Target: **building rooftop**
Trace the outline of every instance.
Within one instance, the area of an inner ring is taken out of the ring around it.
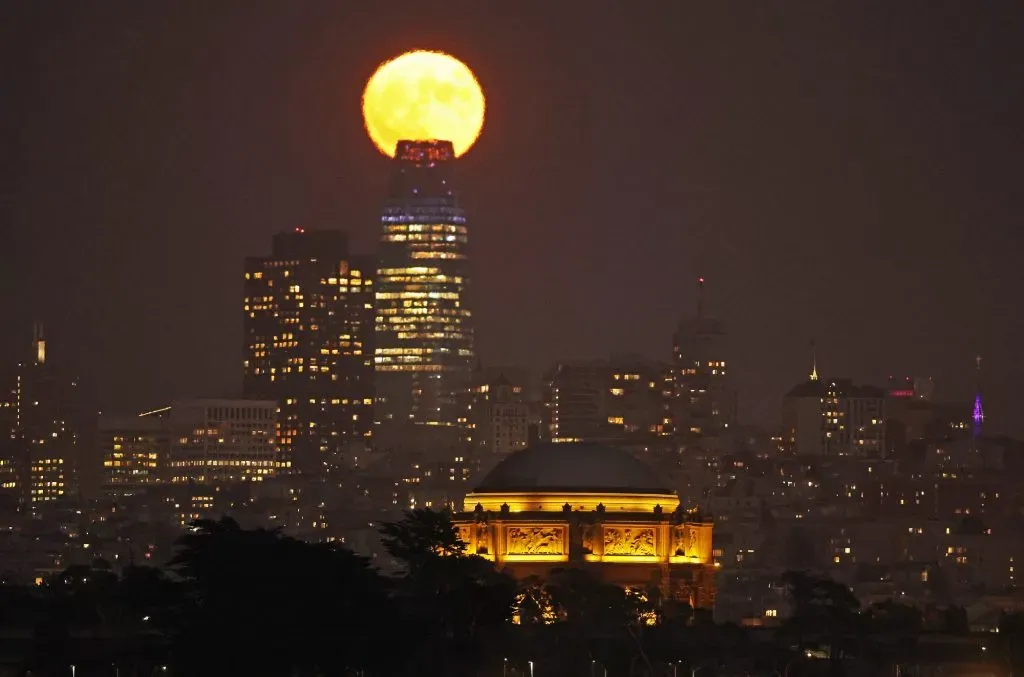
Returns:
[[[883,389],[868,385],[854,385],[850,379],[824,379],[820,380],[810,380],[796,385],[787,393],[785,397],[826,397],[831,390],[836,396],[843,397],[866,398],[883,398],[887,395]]]
[[[475,489],[475,493],[520,492],[585,492],[674,494],[649,466],[625,451],[593,443],[547,443],[533,446],[513,453],[493,468]]]

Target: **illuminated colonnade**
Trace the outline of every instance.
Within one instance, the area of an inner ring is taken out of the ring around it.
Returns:
[[[706,608],[713,606],[715,590],[712,551],[712,523],[699,515],[681,510],[678,495],[663,489],[643,489],[657,486],[648,469],[639,470],[638,461],[625,452],[587,444],[553,444],[516,452],[497,466],[465,500],[462,511],[456,515],[456,525],[469,553],[487,558],[515,577],[544,576],[554,568],[575,567],[591,571],[604,581],[630,587],[658,586],[666,596]],[[572,466],[590,460],[594,463],[573,474]]]

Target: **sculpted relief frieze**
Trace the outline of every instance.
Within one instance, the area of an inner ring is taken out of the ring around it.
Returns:
[[[680,526],[675,529],[673,535],[673,554],[692,556],[697,555],[697,529],[686,526]]]
[[[600,527],[592,525],[583,526],[581,539],[582,551],[586,554],[591,554],[595,552],[600,541]]]
[[[491,536],[490,529],[487,525],[480,528],[478,542],[478,552],[483,553],[489,553],[491,548]]]
[[[506,533],[506,554],[541,555],[563,555],[564,527],[556,526],[532,527],[523,527],[509,526]]]
[[[656,554],[655,545],[655,530],[651,528],[606,527],[604,531],[604,555],[633,556],[650,556]]]

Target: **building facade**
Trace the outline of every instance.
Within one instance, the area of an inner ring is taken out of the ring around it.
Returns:
[[[47,360],[46,346],[41,327],[36,326],[31,355],[8,372],[0,406],[0,492],[10,504],[37,511],[50,502],[58,500],[72,493],[81,432],[76,424],[77,396],[77,381],[59,373]]]
[[[99,423],[99,438],[102,467],[101,490],[105,497],[120,498],[135,495],[161,483],[165,476],[170,443],[166,422],[158,413],[129,417],[101,416]]]
[[[245,269],[245,332],[244,397],[276,401],[279,408],[277,439],[283,469],[314,473],[339,460],[350,442],[365,441],[371,436],[373,419],[373,278],[376,266],[371,259],[350,255],[343,231],[298,229],[274,236],[271,256],[247,258]]]
[[[783,400],[783,427],[785,447],[791,451],[803,455],[833,455],[883,458],[886,450],[886,391],[872,386],[857,386],[847,379],[821,380],[814,375],[812,379],[791,389]]]
[[[215,487],[246,481],[258,482],[273,476],[280,469],[275,438],[277,427],[277,402],[269,400],[199,399],[173,401],[166,418],[167,436],[170,441],[167,466],[167,478],[172,483],[192,483]]]
[[[376,342],[374,356],[376,375],[376,420],[383,424],[420,424],[463,427],[468,423],[465,403],[474,356],[472,317],[467,297],[468,273],[466,216],[458,201],[455,177],[455,155],[450,141],[401,141],[397,146],[388,197],[383,210],[376,290]]]
[[[546,437],[553,442],[617,441],[670,435],[674,430],[671,414],[673,391],[670,371],[666,365],[633,357],[624,356],[611,359],[560,363],[545,378],[544,406]]]
[[[493,379],[488,379],[474,384],[469,417],[473,447],[479,456],[503,456],[527,446],[530,440],[530,407],[524,396],[523,384],[515,384],[502,374]]]
[[[489,559],[515,578],[546,577],[553,569],[570,567],[588,570],[608,583],[646,590],[654,583],[666,597],[687,602],[697,608],[713,608],[715,597],[715,567],[712,557],[712,523],[697,514],[682,512],[677,494],[663,486],[654,471],[626,452],[591,443],[540,444],[514,453],[496,466],[465,499],[462,513],[455,515],[455,524],[470,553]]]
[[[683,319],[679,324],[673,338],[675,402],[673,409],[673,420],[678,431],[702,435],[715,435],[736,424],[737,396],[730,379],[730,366],[728,358],[728,335],[725,323],[705,314],[703,297],[704,278],[698,280],[698,302],[696,314],[692,317]]]

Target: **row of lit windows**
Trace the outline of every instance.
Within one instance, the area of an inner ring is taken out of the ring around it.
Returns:
[[[441,269],[436,267],[416,266],[392,268],[382,268],[378,269],[378,279],[384,276],[403,275],[435,275],[440,273]]]
[[[424,341],[428,340],[454,342],[463,342],[471,338],[471,334],[465,334],[459,331],[459,327],[446,324],[432,327],[435,331],[427,331],[419,330],[415,324],[411,324],[398,328],[401,330],[395,333],[392,328],[391,334],[401,341],[409,340]]]
[[[460,293],[463,288],[462,284],[435,281],[417,282],[403,282],[397,280],[380,286],[375,297],[378,300],[401,298],[443,298],[427,296],[432,292],[437,293],[448,291],[448,293]],[[411,294],[415,292],[419,292],[425,295],[413,296],[394,296],[401,293]]]
[[[466,258],[465,254],[453,252],[433,251],[415,251],[410,253],[410,257],[417,260],[428,259],[453,260],[461,260]]]
[[[409,316],[414,315],[428,315],[435,312],[444,315],[458,315],[463,314],[468,315],[468,311],[461,311],[462,304],[457,294],[454,299],[441,299],[436,297],[416,300],[402,300],[399,305],[391,304],[385,304],[393,308],[400,309],[401,313],[389,313]],[[453,302],[443,304],[442,300]]]
[[[157,453],[153,452],[137,452],[128,454],[117,452],[111,454],[111,457],[116,460],[124,459],[127,456],[137,459],[157,459]]]
[[[398,325],[377,325],[379,335],[386,332],[401,339],[418,340],[432,337],[441,338],[469,338],[471,334],[462,334],[463,325],[457,321],[451,322],[409,322]]]
[[[461,307],[461,303],[456,303],[449,307],[445,304],[424,304],[419,307],[396,307],[379,309],[376,319],[377,326],[384,322],[392,324],[402,324],[420,322],[439,322],[449,320],[458,321],[458,318],[467,318],[472,316],[471,311]]]
[[[391,233],[410,232],[418,232],[451,233],[464,234],[468,231],[465,226],[461,226],[448,224],[432,224],[428,225],[413,223],[407,224],[385,225],[385,232]]]
[[[421,323],[442,323],[451,322],[458,323],[463,318],[473,317],[468,309],[458,308],[448,309],[436,308],[402,308],[400,314],[388,313],[395,317],[387,317],[384,324],[385,316],[379,317],[375,326],[378,331],[386,328],[387,324],[395,325]]]
[[[418,274],[396,273],[396,274],[385,276],[381,276],[379,286],[386,286],[390,284],[407,284],[430,285],[445,284],[462,285],[464,281],[463,276],[450,276],[438,273],[424,274]]]
[[[287,261],[277,260],[265,261],[265,265],[274,268],[278,268],[288,266],[301,266],[303,262],[296,260]],[[361,271],[357,269],[348,269],[348,262],[342,262],[339,266],[339,272],[343,274],[347,273],[354,277],[361,277]],[[251,273],[247,271],[244,276],[245,279],[261,279],[264,275],[264,271],[255,271]],[[286,277],[291,274],[291,270],[284,270],[283,273]],[[313,258],[312,262],[317,261]]]
[[[432,234],[391,234],[383,236],[385,241],[396,242],[429,242],[466,243],[467,239],[465,236]]]
[[[379,355],[375,356],[374,361],[377,365],[399,362],[408,363],[416,363],[428,361],[433,354],[442,355],[449,355],[456,354],[462,357],[472,357],[474,353],[471,349],[460,348],[456,350],[446,349],[433,350],[431,353],[410,355],[403,354],[395,355]]]
[[[377,292],[376,297],[378,301],[382,300],[403,299],[430,299],[459,300],[461,295],[457,292],[442,292],[432,291],[428,292],[420,291],[404,291],[400,292]]]
[[[447,206],[440,204],[432,204],[424,207],[413,207],[406,205],[399,207],[385,207],[384,214],[381,219],[382,223],[406,223],[413,224],[439,217],[443,217],[445,221],[457,224],[466,223],[462,208]],[[425,219],[416,217],[428,217]]]
[[[180,459],[170,460],[169,466],[175,468],[198,467],[221,467],[248,468],[273,467],[276,462],[272,459],[218,459]]]
[[[448,352],[448,348],[433,348],[429,347],[425,348],[417,347],[400,347],[396,348],[377,348],[375,351],[376,355],[427,355],[437,353]]]
[[[372,404],[372,398],[357,399],[335,398],[328,400],[325,398],[319,401],[320,404],[324,405],[329,403],[333,405],[339,405],[337,404],[348,405],[350,404],[355,405],[361,404],[368,405]],[[284,402],[285,405],[294,405],[298,404],[298,398],[287,398]],[[314,398],[308,398],[308,404],[318,404],[317,400]]]
[[[449,366],[433,364],[411,365],[405,364],[379,364],[376,368],[377,371],[384,372],[434,372],[453,371],[460,370],[462,367]]]
[[[102,463],[104,467],[112,468],[131,467],[136,467],[138,462],[114,460],[115,461],[106,460]],[[149,467],[153,468],[157,467],[157,462],[148,462],[142,461],[143,467]]]
[[[321,349],[321,356],[295,356],[286,358],[285,363],[288,365],[302,365],[308,363],[310,368],[315,369],[318,363],[330,365],[335,365],[339,364],[339,360],[331,359],[332,356],[350,357],[362,355],[361,342],[354,342],[354,346],[350,349],[346,350],[335,349],[329,352],[327,349]],[[269,372],[273,373],[277,371],[277,367],[271,367]],[[325,355],[327,359],[323,359]]]

